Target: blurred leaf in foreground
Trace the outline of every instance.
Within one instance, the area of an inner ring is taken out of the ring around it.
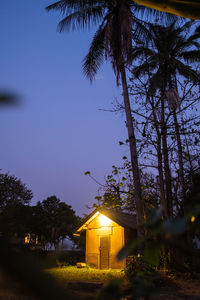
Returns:
[[[13,280],[18,282],[23,288],[25,294],[29,296],[37,299],[60,300],[68,299],[72,300],[77,298],[67,291],[63,291],[54,279],[54,278],[45,272],[42,271],[29,253],[16,243],[12,243],[7,240],[3,238],[0,238],[0,269]]]
[[[15,95],[11,93],[5,92],[6,93],[1,92],[0,95],[0,107],[5,106],[18,106],[19,104],[19,98]]]

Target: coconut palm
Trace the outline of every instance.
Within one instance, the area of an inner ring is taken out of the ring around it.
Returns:
[[[132,70],[135,77],[142,76],[148,72],[152,72],[152,76],[150,82],[150,88],[151,94],[155,93],[156,89],[160,89],[161,101],[161,116],[162,138],[163,149],[164,167],[167,203],[164,209],[166,217],[173,213],[169,211],[173,208],[171,204],[172,199],[171,184],[171,177],[169,165],[167,141],[167,129],[165,119],[165,101],[168,100],[169,107],[174,119],[174,124],[177,143],[179,170],[179,175],[181,187],[181,194],[182,200],[185,196],[185,186],[183,164],[182,144],[180,134],[180,126],[177,117],[177,108],[180,104],[176,82],[177,75],[180,75],[199,85],[200,79],[200,73],[193,68],[192,67],[192,63],[200,61],[200,47],[198,42],[199,34],[199,29],[196,29],[195,32],[189,36],[184,32],[192,29],[193,24],[191,21],[185,23],[182,27],[176,27],[175,21],[166,27],[158,26],[160,25],[155,26],[151,24],[148,25],[149,33],[149,40],[147,43],[141,42],[139,46],[134,48],[133,53],[133,58],[137,59],[142,57],[146,60]]]
[[[83,69],[85,74],[90,80],[92,82],[99,68],[105,59],[110,59],[118,84],[120,79],[121,80],[123,92],[123,96],[126,119],[126,124],[128,132],[131,159],[135,191],[135,195],[137,218],[138,223],[143,223],[144,219],[144,209],[141,190],[140,176],[136,145],[136,141],[131,112],[128,89],[127,85],[126,68],[127,65],[131,66],[132,56],[132,38],[147,33],[145,26],[135,16],[139,9],[144,11],[145,7],[140,7],[131,0],[61,0],[47,7],[47,11],[54,10],[62,11],[64,17],[60,22],[58,26],[59,31],[81,28],[84,29],[89,27],[92,25],[98,25],[98,28],[94,36],[88,53],[84,59],[83,64]]]

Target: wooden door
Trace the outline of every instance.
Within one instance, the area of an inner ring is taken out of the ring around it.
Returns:
[[[109,259],[110,243],[110,237],[108,236],[103,236],[101,237],[100,238],[100,269],[108,269],[109,267]]]

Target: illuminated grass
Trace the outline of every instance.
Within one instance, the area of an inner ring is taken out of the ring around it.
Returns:
[[[53,268],[46,271],[51,274],[54,277],[59,280],[70,281],[78,281],[99,282],[109,282],[107,281],[119,279],[125,280],[125,275],[123,271],[119,270],[102,270],[90,268],[84,268],[80,269],[75,266],[67,266],[69,267],[57,268]]]

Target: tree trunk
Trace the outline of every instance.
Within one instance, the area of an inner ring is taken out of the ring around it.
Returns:
[[[161,139],[162,138],[158,137],[157,146],[158,149],[157,150],[158,167],[159,177],[159,181],[160,193],[160,197],[161,207],[163,211],[163,217],[166,218],[167,218],[168,214],[168,207],[166,202],[165,193],[164,183],[163,170],[162,159],[163,161],[162,154],[161,143]]]
[[[180,179],[181,189],[181,201],[183,204],[183,202],[185,198],[185,185],[184,174],[183,161],[182,144],[180,136],[179,124],[177,118],[176,112],[174,109],[173,113],[175,129],[175,131],[177,142],[178,159],[179,169],[179,174],[178,174]]]
[[[136,212],[137,224],[143,224],[144,222],[144,205],[142,197],[141,186],[140,173],[138,163],[138,158],[136,144],[136,140],[134,131],[133,122],[130,104],[128,89],[126,76],[125,67],[123,64],[120,69],[121,79],[122,80],[123,96],[125,110],[126,118],[126,124],[128,132],[129,144],[130,149],[131,163],[133,175],[135,194],[136,208]],[[143,231],[139,229],[138,230],[138,236],[142,236],[143,235]]]
[[[168,150],[167,141],[167,128],[165,120],[165,110],[164,93],[162,93],[161,98],[161,118],[162,138],[162,144],[163,150],[164,166],[165,184],[166,190],[167,210],[167,217],[169,217],[173,215],[172,198],[171,176],[171,174],[169,164]]]
[[[191,177],[194,175],[195,171],[195,167],[193,165],[193,161],[190,154],[188,142],[187,136],[185,134],[184,141],[185,139],[185,143],[187,150],[187,160],[189,164],[189,173]]]
[[[157,154],[158,168],[159,180],[160,198],[161,207],[163,211],[163,217],[166,218],[167,218],[168,214],[168,210],[166,201],[165,192],[164,182],[163,169],[163,160],[162,151],[161,138],[161,134],[159,130],[159,125],[158,127],[159,122],[158,121],[155,112],[155,108],[153,104],[153,117],[154,125],[156,130],[157,136]]]

